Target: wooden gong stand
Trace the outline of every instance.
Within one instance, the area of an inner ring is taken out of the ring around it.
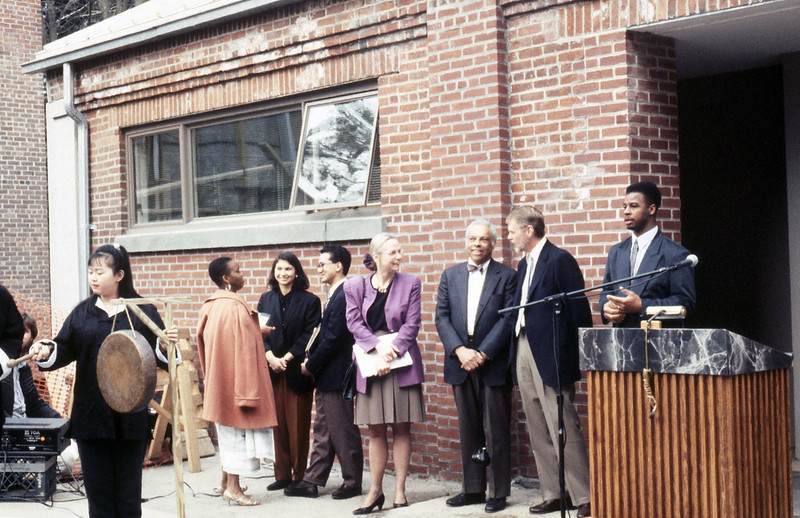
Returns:
[[[180,411],[179,400],[179,392],[177,388],[177,371],[175,363],[177,344],[171,341],[167,336],[138,306],[148,304],[165,304],[165,324],[166,328],[172,327],[173,318],[172,309],[173,304],[191,302],[188,297],[152,297],[151,298],[119,299],[113,299],[111,303],[117,305],[123,305],[134,314],[167,345],[168,369],[171,389],[172,423],[172,439],[173,461],[175,476],[177,509],[179,518],[185,518],[185,496],[183,486],[183,467],[182,462],[183,456],[181,444],[179,418]]]

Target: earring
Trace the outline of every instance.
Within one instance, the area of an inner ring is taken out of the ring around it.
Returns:
[[[226,291],[230,291],[231,289],[231,285],[228,283],[226,286]]]

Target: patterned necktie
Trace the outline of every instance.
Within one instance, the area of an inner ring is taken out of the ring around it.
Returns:
[[[483,265],[480,265],[480,266],[468,263],[468,272],[471,273],[477,270],[481,275],[483,272]]]
[[[520,305],[523,305],[527,303],[528,292],[530,288],[530,284],[533,272],[533,260],[529,253],[526,257],[526,271],[521,292]],[[524,309],[520,309],[515,327],[515,335],[518,336],[522,327],[524,327]]]
[[[633,242],[632,243],[630,258],[630,276],[634,276],[636,271],[636,261],[638,254],[639,247],[638,245],[638,241],[636,238],[632,238]]]

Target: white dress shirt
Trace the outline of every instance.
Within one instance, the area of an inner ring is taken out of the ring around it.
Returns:
[[[475,322],[477,315],[478,308],[487,270],[491,259],[490,259],[479,266],[470,259],[468,262],[469,265],[473,265],[479,268],[468,273],[467,316],[467,328],[469,336],[474,334]]]
[[[659,230],[657,226],[638,236],[632,235],[631,239],[638,241],[638,251],[633,272],[638,273],[639,268],[647,250]]]
[[[524,305],[528,302],[527,298],[531,283],[538,259],[544,246],[547,241],[547,237],[543,237],[537,244],[532,251],[525,256],[527,261],[526,272],[521,292],[520,305]],[[519,336],[520,330],[525,326],[525,321],[524,312],[525,308],[521,308],[519,311],[518,317],[515,329],[515,336]]]

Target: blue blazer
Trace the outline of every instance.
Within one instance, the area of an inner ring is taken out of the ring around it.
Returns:
[[[352,360],[352,347],[355,341],[352,334],[347,327],[346,316],[346,301],[342,284],[330,296],[323,314],[317,343],[308,356],[306,367],[314,375],[316,389],[323,391],[336,391],[342,389],[345,373]]]
[[[591,309],[584,294],[566,301],[560,320],[558,351],[558,372],[556,368],[556,357],[554,351],[553,307],[551,303],[529,306],[525,311],[525,331],[536,364],[543,382],[546,386],[556,387],[560,378],[561,386],[578,381],[581,377],[579,366],[578,339],[578,327],[592,327]],[[556,294],[579,290],[585,287],[582,273],[578,264],[571,254],[547,241],[542,250],[536,265],[533,275],[527,301],[532,302]],[[521,292],[527,268],[527,262],[523,258],[518,267],[517,285],[514,306],[521,302]],[[517,313],[513,312],[515,321]]]
[[[658,276],[634,280],[632,286],[621,285],[640,295],[642,302],[642,314],[628,314],[624,320],[614,327],[638,327],[648,306],[679,305],[686,307],[687,313],[693,312],[696,305],[695,278],[694,268],[686,267]],[[640,273],[652,271],[678,263],[690,255],[687,250],[667,237],[659,230],[647,250],[638,269]],[[603,282],[607,283],[619,279],[630,277],[630,265],[631,237],[612,247],[609,252]],[[616,288],[607,288],[601,295],[599,301],[600,313],[604,323],[609,323],[603,315],[602,308],[608,300],[607,294],[620,294]]]
[[[473,335],[473,348],[487,355],[487,360],[480,370],[481,381],[488,386],[499,386],[510,384],[509,371],[513,348],[512,331],[517,318],[514,312],[498,315],[499,310],[513,305],[516,288],[516,271],[492,259],[487,266],[483,288],[480,297]],[[438,334],[445,350],[444,367],[444,381],[452,385],[460,385],[466,380],[468,372],[464,370],[454,352],[458,346],[468,347],[467,316],[468,266],[465,262],[446,269],[442,275],[438,291],[435,321]]]

